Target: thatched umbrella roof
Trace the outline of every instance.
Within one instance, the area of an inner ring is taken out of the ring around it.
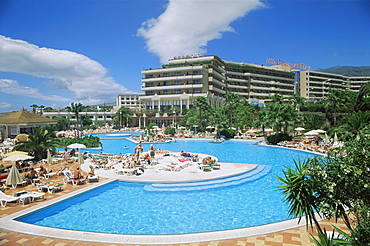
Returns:
[[[45,124],[56,124],[57,122],[58,121],[45,117],[44,117],[22,109],[20,111],[8,114],[8,115],[1,117],[0,118],[0,125],[7,125],[26,124],[38,123]]]

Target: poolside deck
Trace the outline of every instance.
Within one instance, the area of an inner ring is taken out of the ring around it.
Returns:
[[[304,226],[296,228],[264,235],[247,237],[240,235],[231,234],[228,239],[215,241],[211,239],[208,241],[197,242],[195,240],[178,244],[168,244],[177,246],[184,245],[205,245],[209,246],[220,245],[245,245],[249,246],[266,245],[286,246],[295,245],[313,245],[309,239],[309,234]],[[0,223],[0,245],[51,245],[55,246],[72,245],[94,245],[98,246],[119,245],[135,245],[142,244],[138,241],[135,243],[108,243],[86,242],[83,237],[75,240],[71,240],[48,237],[44,237],[40,235],[31,235],[7,230],[7,225]],[[185,169],[179,172],[162,171],[158,172],[154,169],[146,169],[144,175],[136,176],[122,176],[118,179],[130,181],[135,180],[141,182],[153,182],[154,179],[158,182],[167,182],[176,180],[182,176],[185,182],[191,180],[194,171],[198,172],[198,170],[193,170],[189,167],[188,174]],[[210,172],[205,172],[200,170],[202,175],[208,175],[208,177],[219,178],[224,176],[228,176],[246,172],[254,168],[256,165],[234,164],[221,163],[221,170],[213,170]],[[47,202],[51,200],[96,184],[92,183],[86,183],[86,184],[75,186],[69,184],[64,186],[62,191],[57,193],[46,193],[45,197]],[[44,203],[43,199],[35,202],[23,205],[11,205],[4,208],[0,208],[1,213],[0,216],[1,218],[32,207]],[[332,221],[326,221],[322,223],[328,231],[332,230],[331,224],[335,224],[342,229],[346,229],[343,222],[335,223]],[[101,182],[114,177],[114,172],[107,171],[108,176],[104,177],[103,173],[98,175],[102,177]],[[36,187],[31,185],[16,189],[20,190],[36,191]],[[49,181],[60,184],[62,176],[50,179]],[[77,162],[69,165],[69,169],[74,169],[78,166]],[[154,241],[151,243],[145,245],[164,245],[164,243],[159,244]],[[5,193],[9,194],[13,191],[11,188]],[[50,166],[53,170],[57,168],[52,165]],[[84,167],[89,166],[87,162]]]

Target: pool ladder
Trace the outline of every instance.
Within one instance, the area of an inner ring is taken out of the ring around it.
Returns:
[[[250,171],[243,174],[221,179],[206,181],[195,182],[181,183],[156,183],[144,186],[144,189],[148,191],[186,191],[201,190],[217,188],[238,185],[242,183],[249,182],[256,180],[268,174],[271,170],[271,166],[265,165],[258,165],[256,168]]]

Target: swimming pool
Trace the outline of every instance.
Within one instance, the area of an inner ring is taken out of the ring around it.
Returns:
[[[217,156],[221,162],[249,163],[267,165],[272,165],[270,174],[254,181],[238,185],[209,190],[197,191],[169,192],[148,191],[144,189],[147,184],[115,181],[60,203],[56,206],[49,207],[31,215],[21,217],[19,221],[45,226],[75,230],[110,233],[141,235],[164,235],[194,233],[212,231],[217,231],[248,227],[267,224],[288,219],[287,207],[282,201],[282,195],[275,191],[277,184],[276,175],[280,174],[283,166],[292,166],[292,158],[307,158],[313,154],[289,149],[274,148],[254,145],[255,141],[243,141],[233,140],[218,144],[213,144],[208,140],[189,140],[179,140],[175,143],[157,143],[155,147],[169,150],[205,153]],[[136,144],[132,143],[125,139],[108,139],[110,134],[98,134],[102,136],[103,152],[122,153],[131,152]],[[148,148],[150,144],[144,144],[144,151]],[[127,145],[129,149],[122,148]]]

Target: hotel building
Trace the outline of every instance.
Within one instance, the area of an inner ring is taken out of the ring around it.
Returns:
[[[370,77],[351,77],[329,73],[326,73],[318,71],[301,71],[296,75],[300,77],[299,78],[300,96],[305,98],[309,101],[319,101],[328,95],[331,89],[338,89],[347,90],[355,92],[358,92],[362,85],[363,84],[370,81]]]
[[[209,103],[217,107],[222,107],[224,100],[224,96],[228,93],[232,92],[245,98],[250,102],[256,102],[263,103],[267,100],[274,94],[280,94],[286,97],[294,95],[297,90],[294,72],[282,70],[278,68],[266,67],[262,65],[258,65],[225,61],[216,56],[189,56],[185,57],[177,57],[169,61],[169,63],[157,69],[148,69],[141,72],[145,76],[142,80],[143,85],[142,90],[146,95],[139,97],[143,102],[145,109],[153,109],[161,112],[173,109],[175,106],[181,109],[188,108],[193,108],[193,101],[199,96],[207,98]]]

